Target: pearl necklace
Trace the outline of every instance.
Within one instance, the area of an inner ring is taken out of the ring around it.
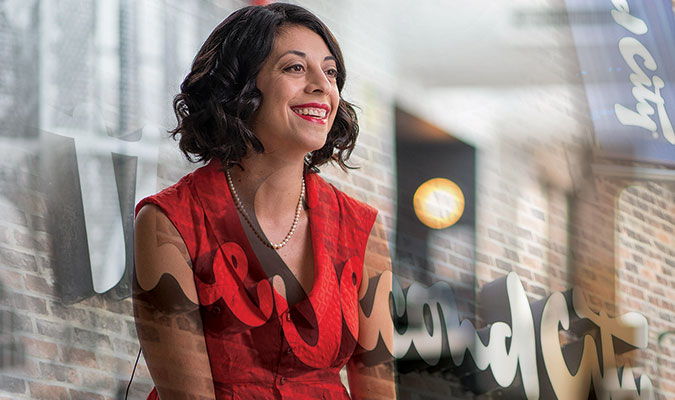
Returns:
[[[302,187],[292,225],[289,231],[283,240],[278,243],[273,243],[264,237],[262,233],[259,232],[253,224],[243,204],[240,199],[232,181],[231,175],[229,169],[226,169],[226,175],[229,188],[235,201],[236,208],[242,215],[251,229],[262,243],[271,248],[277,250],[285,246],[293,235],[297,227],[302,207],[302,200],[305,194],[305,181],[303,175],[302,182]]]

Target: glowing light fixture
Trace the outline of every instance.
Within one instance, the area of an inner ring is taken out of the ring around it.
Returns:
[[[415,213],[420,221],[425,225],[433,229],[444,229],[456,223],[463,214],[465,206],[465,199],[462,191],[456,183],[444,178],[434,178],[425,182],[418,187],[413,197],[413,206]]]

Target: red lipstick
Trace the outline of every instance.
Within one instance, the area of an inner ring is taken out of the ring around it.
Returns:
[[[291,107],[295,114],[300,117],[308,121],[325,125],[327,120],[328,115],[330,111],[330,107],[326,104],[318,103],[304,103],[306,104],[296,105]],[[325,116],[322,118],[317,117],[317,116],[302,114],[298,111],[307,108],[311,108],[325,110]]]

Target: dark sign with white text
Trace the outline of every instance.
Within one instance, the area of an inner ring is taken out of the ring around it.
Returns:
[[[675,23],[671,0],[638,1],[632,0],[566,0],[568,13],[587,97],[597,145],[603,155],[633,160],[671,164],[675,163],[675,135],[672,122],[675,115]]]

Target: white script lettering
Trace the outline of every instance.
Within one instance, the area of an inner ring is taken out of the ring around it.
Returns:
[[[390,271],[384,271],[377,280],[372,302],[388,301],[390,293],[393,298],[393,315],[380,315],[377,311],[360,309],[361,317],[377,322],[378,329],[360,333],[359,344],[366,350],[374,350],[381,335],[389,353],[398,359],[407,358],[413,349],[428,366],[438,366],[446,337],[452,361],[457,367],[463,363],[466,353],[470,354],[478,371],[490,371],[495,382],[503,388],[512,386],[519,368],[523,393],[528,400],[539,399],[542,379],[548,378],[557,398],[565,400],[587,398],[592,384],[599,399],[622,398],[649,400],[655,398],[649,377],[642,376],[637,385],[632,369],[628,366],[617,368],[615,353],[647,347],[648,327],[646,318],[640,314],[632,312],[613,318],[604,313],[594,313],[588,306],[580,290],[572,290],[571,312],[564,295],[556,292],[545,301],[544,307],[531,307],[527,295],[517,274],[512,272],[505,277],[486,285],[482,291],[488,290],[487,303],[482,307],[494,308],[492,315],[510,315],[510,320],[505,318],[488,318],[489,330],[487,345],[483,344],[474,325],[468,320],[460,318],[453,291],[447,282],[438,282],[427,288],[414,281],[405,292]],[[583,332],[579,343],[583,345],[583,353],[578,364],[575,357],[561,348],[558,328],[569,330],[571,313],[599,328],[600,347],[602,358],[602,370],[598,357],[598,346],[592,334],[594,328]],[[401,318],[407,316],[408,325],[404,332],[394,329],[394,317]],[[363,280],[360,300],[364,300],[369,280]],[[543,355],[544,371],[538,371],[537,354]],[[540,322],[541,348],[537,348],[536,327]],[[626,344],[623,350],[615,350],[614,338]],[[568,363],[580,365],[573,375],[567,367]],[[423,315],[426,307],[431,317],[425,323]],[[387,340],[389,332],[393,332],[393,340]],[[478,387],[480,393],[491,389]]]
[[[632,93],[637,102],[634,111],[618,103],[614,105],[615,113],[620,123],[627,126],[636,126],[650,131],[653,135],[658,136],[657,124],[651,118],[655,111],[648,102],[655,104],[663,137],[670,143],[675,145],[675,133],[666,111],[661,91],[665,85],[663,79],[655,74],[650,79],[637,62],[636,57],[642,58],[644,67],[651,71],[657,71],[657,64],[649,50],[639,41],[632,37],[624,37],[619,42],[619,51],[631,70],[630,80],[634,86]],[[612,16],[617,23],[633,33],[638,34],[643,34],[647,32],[647,27],[644,21],[629,14],[628,6],[625,0],[612,0],[613,4],[622,11],[612,10]],[[653,87],[653,91],[647,89]]]
[[[647,319],[640,314],[632,312],[613,318],[602,312],[596,313],[590,310],[581,291],[574,290],[572,294],[573,298],[573,309],[580,318],[589,320],[599,327],[600,333],[600,346],[602,357],[602,370],[598,356],[598,344],[593,336],[585,333],[582,339],[583,346],[580,361],[571,367],[578,367],[573,375],[568,368],[570,356],[565,357],[560,342],[559,325],[565,330],[570,329],[570,316],[564,294],[555,292],[547,301],[543,311],[541,322],[541,335],[542,351],[545,367],[557,398],[561,400],[575,400],[588,397],[592,381],[596,396],[600,400],[608,400],[612,398],[653,400],[654,394],[651,382],[648,377],[642,376],[639,381],[639,394],[638,392],[635,377],[630,367],[617,368],[614,347],[614,337],[632,347],[647,348]]]
[[[627,0],[610,0],[616,9],[611,11],[611,15],[615,22],[631,32],[637,35],[645,34],[648,30],[646,23],[642,20],[630,14],[630,10],[628,5]]]

